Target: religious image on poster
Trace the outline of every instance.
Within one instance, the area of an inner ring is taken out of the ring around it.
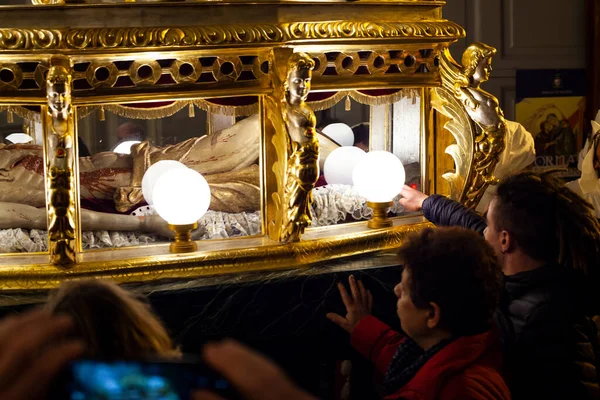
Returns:
[[[520,123],[534,136],[536,155],[536,159],[534,169],[539,172],[557,169],[564,169],[559,175],[566,179],[575,179],[581,174],[577,168],[577,158],[584,141],[584,121],[585,99],[584,70],[518,70],[517,75],[517,91],[516,120]]]

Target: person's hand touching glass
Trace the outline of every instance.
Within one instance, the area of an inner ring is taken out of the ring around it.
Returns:
[[[362,318],[371,314],[373,299],[372,294],[368,291],[360,280],[356,280],[352,274],[349,279],[350,294],[342,283],[338,283],[338,287],[341,297],[346,309],[346,315],[345,317],[335,313],[329,313],[325,316],[350,334]]]

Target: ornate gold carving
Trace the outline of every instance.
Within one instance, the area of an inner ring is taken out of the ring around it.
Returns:
[[[346,21],[285,23],[279,24],[233,25],[180,28],[103,28],[69,29],[0,29],[0,50],[101,49],[125,49],[155,47],[188,47],[214,45],[279,43],[287,41],[319,39],[350,39],[354,38],[375,39],[400,38],[442,38],[451,40],[465,37],[464,29],[453,22],[443,20],[437,21],[403,22],[364,22]]]
[[[0,90],[5,89],[14,90],[19,88],[23,80],[23,74],[21,68],[17,64],[13,63],[0,63]]]
[[[112,87],[116,83],[118,76],[118,70],[114,63],[110,62],[101,62],[93,61],[89,66],[86,72],[86,78],[88,82],[93,88]]]
[[[294,53],[289,58],[283,82],[279,80],[275,90],[280,103],[271,105],[279,111],[278,115],[268,114],[276,130],[272,140],[277,152],[278,161],[273,164],[273,171],[277,177],[277,191],[272,194],[273,201],[277,209],[278,217],[272,224],[271,236],[277,240],[285,243],[298,241],[301,235],[312,220],[311,212],[312,190],[319,176],[319,148],[316,129],[316,117],[306,102],[310,88],[311,74],[315,64],[311,57],[304,53]],[[283,71],[278,71],[281,77]]]
[[[351,76],[355,74],[361,63],[360,58],[357,52],[341,52],[336,58],[334,62],[337,73],[341,76]]]
[[[365,63],[368,69],[371,74],[384,73],[387,71],[391,64],[391,58],[389,52],[371,52]]]
[[[457,137],[457,146],[447,150],[455,159],[457,167],[457,175],[464,178],[464,188],[459,200],[471,208],[475,208],[489,184],[495,183],[496,179],[493,174],[500,155],[505,146],[506,125],[503,114],[495,97],[480,88],[480,84],[488,80],[491,67],[491,60],[497,50],[479,42],[468,47],[463,54],[461,66],[456,63],[447,48],[442,51],[440,62],[443,88],[438,90],[438,94],[442,100],[442,104],[436,106],[439,110],[455,120],[455,125],[448,128]],[[472,159],[464,156],[468,155],[467,146],[471,148]],[[450,95],[458,101],[459,108],[455,102],[450,102]],[[451,182],[458,180],[455,175],[449,177]],[[468,174],[464,174],[467,165],[471,165]],[[465,112],[471,122],[465,120]]]
[[[17,63],[11,62],[0,62],[0,91],[8,91],[23,90],[27,91],[38,90],[45,87],[45,74],[48,69],[46,64],[39,62],[35,62],[37,65],[34,71],[24,71]],[[37,87],[33,87],[29,86],[25,89],[21,89],[24,80],[34,80]]]
[[[315,63],[315,67],[313,70],[313,76],[321,76],[325,71],[328,66],[328,62],[327,55],[326,53],[312,53],[310,54]]]
[[[243,53],[235,56],[219,56],[217,52],[214,57],[206,56],[200,58],[188,57],[174,60],[169,66],[161,67],[160,62],[165,59],[149,59],[145,58],[129,60],[130,64],[127,69],[119,69],[118,65],[126,60],[120,59],[112,61],[93,61],[88,63],[79,59],[75,66],[79,68],[88,64],[84,72],[78,71],[73,73],[73,81],[85,79],[90,86],[82,87],[76,91],[87,91],[99,88],[115,87],[120,77],[130,78],[131,82],[124,87],[139,86],[150,86],[158,84],[173,87],[173,81],[158,82],[162,75],[171,75],[175,83],[184,85],[195,84],[204,85],[216,82],[234,82],[239,79],[244,71],[251,72],[250,76],[245,76],[243,81],[259,81],[265,83],[269,81],[269,75],[261,71],[261,66],[266,56],[265,51]],[[212,75],[212,79],[199,82],[198,80],[203,73]],[[242,59],[248,59],[252,59],[251,63],[243,64]]]
[[[463,28],[453,22],[447,21],[399,22],[365,22],[343,21],[337,21],[333,22],[305,23],[302,22],[289,24],[284,24],[284,29],[289,36],[289,40],[309,39],[354,38],[366,38],[370,39],[385,38],[419,38],[464,37],[465,33]]]
[[[45,116],[46,133],[46,163],[48,195],[47,193],[48,215],[49,251],[53,263],[60,265],[74,264],[76,260],[77,237],[75,228],[76,212],[74,169],[74,126],[73,113],[71,105],[71,78],[68,61],[63,58],[53,60],[53,64],[48,73],[46,86],[47,90],[48,111]]]
[[[65,0],[31,0],[33,5],[42,5],[61,4],[65,4]]]
[[[329,51],[325,53],[311,53],[310,55],[316,63],[315,71],[313,73],[313,77],[318,77],[321,81],[328,78],[332,75],[324,75],[327,67],[331,67],[336,71],[333,75],[346,76],[352,76],[358,74],[365,75],[383,75],[387,73],[402,73],[406,74],[430,72],[439,69],[435,60],[440,51],[433,49],[428,50],[414,51],[415,55],[404,50],[394,51],[392,50],[383,52],[373,51],[347,52],[349,51]],[[390,70],[390,66],[396,66],[395,70]]]
[[[195,83],[200,76],[202,72],[202,67],[198,59],[199,58],[188,58],[184,59],[178,59],[174,61],[169,69],[171,75],[176,83]]]
[[[365,227],[363,231],[346,234],[347,227],[334,227],[330,237],[317,239],[313,238],[283,246],[263,239],[250,238],[242,239],[247,244],[242,248],[223,248],[222,241],[203,242],[203,251],[187,255],[181,255],[176,258],[163,256],[149,255],[147,249],[139,249],[134,257],[130,249],[107,252],[94,255],[94,261],[88,261],[67,272],[51,265],[46,265],[41,262],[32,265],[32,256],[25,256],[22,263],[5,266],[0,270],[0,290],[38,290],[54,288],[65,278],[90,277],[106,278],[125,283],[156,281],[162,279],[190,279],[237,273],[234,278],[239,282],[243,276],[238,274],[258,271],[296,269],[306,272],[307,268],[299,268],[323,261],[369,253],[394,249],[401,245],[408,235],[433,225],[417,220],[416,223],[397,226],[386,229],[371,230]],[[119,252],[127,252],[130,258],[125,262]],[[4,296],[11,299],[14,296]]]
[[[46,50],[55,49],[63,47],[63,35],[61,31],[57,29],[0,29],[0,50]]]
[[[241,61],[239,57],[217,57],[213,64],[212,69],[213,75],[217,81],[232,82],[237,80],[243,70],[243,66]]]
[[[162,73],[162,68],[156,60],[148,59],[150,60],[135,60],[131,65],[128,72],[132,80],[135,85],[152,85],[156,83],[160,77]]]

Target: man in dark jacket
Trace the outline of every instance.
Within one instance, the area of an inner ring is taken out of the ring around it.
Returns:
[[[473,229],[483,234],[494,249],[503,268],[504,286],[500,306],[495,315],[495,321],[501,331],[505,361],[506,376],[514,399],[575,399],[586,398],[575,365],[575,342],[573,326],[588,312],[593,303],[586,295],[588,282],[595,282],[599,250],[600,227],[589,204],[549,176],[541,176],[527,172],[507,178],[498,185],[496,194],[483,217],[455,202],[439,195],[428,196],[405,186],[401,202],[410,212],[422,209],[426,218],[437,225],[457,225]],[[584,273],[591,279],[585,282]]]

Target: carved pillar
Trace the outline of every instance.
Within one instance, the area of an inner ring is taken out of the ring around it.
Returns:
[[[270,170],[265,171],[267,185],[266,192],[272,194],[266,200],[267,228],[269,237],[283,243],[296,242],[312,220],[311,210],[312,198],[312,190],[319,176],[319,147],[317,137],[315,115],[305,101],[309,91],[314,61],[305,53],[293,53],[288,49],[275,49],[271,55],[273,86],[273,94],[265,97],[263,110],[265,125],[264,139],[266,143],[265,166],[273,165]]]
[[[292,48],[273,49],[270,56],[271,72],[273,90],[271,94],[264,96],[262,111],[263,115],[263,142],[264,160],[263,164],[265,179],[265,185],[264,192],[268,195],[265,199],[265,209],[266,219],[265,224],[269,238],[280,242],[284,209],[283,196],[284,198],[285,173],[287,169],[288,149],[287,131],[283,119],[283,108],[282,99],[284,95],[284,83],[287,73],[287,61],[293,52]]]
[[[45,152],[49,242],[48,245],[52,263],[59,265],[69,265],[75,263],[80,239],[77,233],[75,224],[78,219],[77,177],[75,127],[74,113],[71,102],[71,78],[69,60],[63,57],[52,58],[51,66],[46,79],[46,89],[48,104],[43,113],[43,119]]]

